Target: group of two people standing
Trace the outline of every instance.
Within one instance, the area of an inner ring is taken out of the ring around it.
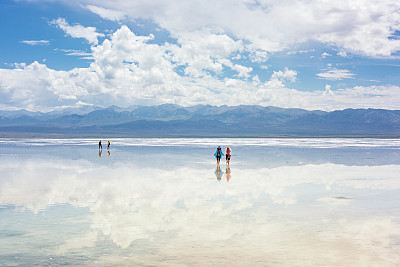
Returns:
[[[217,160],[217,164],[219,165],[220,161],[223,156],[222,148],[219,145],[214,155]],[[231,150],[228,145],[226,148],[226,154],[225,152],[226,158],[226,163],[229,165],[231,157]]]
[[[100,139],[99,144],[99,150],[102,149],[102,142]],[[110,149],[110,141],[108,141],[107,148],[108,149]]]

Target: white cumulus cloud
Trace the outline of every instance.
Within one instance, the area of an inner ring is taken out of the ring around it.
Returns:
[[[325,87],[325,93],[324,91],[323,95],[334,95],[334,94],[331,89],[331,85],[327,84]]]
[[[284,71],[274,71],[272,75],[272,79],[283,79],[288,80],[292,82],[295,82],[297,74],[298,73],[294,70],[290,70],[287,68],[285,68]]]
[[[63,18],[57,18],[59,19],[52,20],[50,23],[57,26],[58,27],[64,31],[65,33],[74,38],[83,38],[87,40],[90,44],[98,44],[98,37],[102,37],[105,35],[97,32],[95,27],[85,27],[79,24],[72,26]]]
[[[333,69],[328,71],[316,74],[318,76],[322,79],[333,80],[339,80],[352,78],[356,75],[348,70],[344,69]]]
[[[400,86],[381,86],[342,88],[336,89],[334,94],[327,98],[325,92],[329,89],[311,92],[292,89],[287,85],[297,80],[297,71],[289,68],[273,71],[268,81],[262,82],[250,67],[234,63],[233,58],[241,51],[246,51],[246,46],[239,40],[235,40],[225,34],[206,31],[194,34],[202,34],[204,38],[196,42],[196,37],[189,35],[182,36],[176,44],[156,44],[152,41],[155,36],[140,36],[135,34],[127,26],[123,26],[100,44],[93,45],[91,53],[93,61],[88,68],[77,68],[67,71],[57,71],[37,62],[30,64],[17,64],[12,69],[0,69],[0,109],[25,108],[31,110],[51,110],[66,106],[74,106],[83,104],[105,106],[113,105],[126,106],[136,104],[155,105],[165,103],[172,103],[186,106],[199,104],[226,105],[256,104],[266,106],[328,110],[349,108],[380,108],[397,109],[400,102]],[[348,70],[331,70],[324,73],[319,73],[319,77],[334,80],[354,77]],[[228,67],[233,71],[232,75],[223,78],[218,74]],[[82,55],[80,51],[64,50],[68,53]]]
[[[343,57],[347,57],[348,56],[346,51],[342,50],[341,50],[336,54],[339,56]]]
[[[85,7],[87,8],[87,9],[105,19],[113,21],[120,21],[126,18],[126,14],[124,12],[113,10],[91,5],[89,5]]]
[[[322,58],[325,58],[329,56],[333,56],[332,55],[326,52],[323,52],[321,55]]]
[[[391,38],[395,32],[400,30],[400,2],[395,0],[372,1],[368,0],[355,0],[350,2],[346,0],[328,1],[321,0],[299,1],[291,0],[285,1],[263,0],[233,0],[209,1],[195,0],[189,1],[138,0],[134,1],[116,0],[111,1],[97,0],[83,0],[79,3],[89,6],[92,11],[105,18],[117,20],[124,14],[133,19],[140,18],[149,19],[170,32],[173,36],[178,38],[188,33],[209,28],[223,32],[249,43],[253,48],[271,52],[280,51],[308,41],[317,41],[338,47],[352,53],[373,56],[389,56],[400,50],[400,40]]]

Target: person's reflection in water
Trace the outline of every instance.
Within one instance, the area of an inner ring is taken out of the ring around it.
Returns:
[[[102,155],[102,150],[99,150],[99,156],[101,159]]]
[[[109,157],[110,155],[110,151],[108,149],[107,154]]]
[[[229,165],[226,167],[226,177],[228,183],[231,178],[231,171]]]
[[[219,165],[217,165],[217,167],[215,171],[215,176],[216,174],[217,180],[218,180],[220,181],[223,175],[223,171],[221,169]]]

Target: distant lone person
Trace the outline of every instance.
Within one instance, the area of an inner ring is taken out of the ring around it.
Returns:
[[[110,149],[110,141],[108,141],[107,149]]]
[[[230,150],[229,146],[227,146],[226,151],[226,161],[228,165],[229,165],[231,157],[231,148]]]
[[[100,139],[99,144],[99,150],[102,149],[102,143]]]
[[[218,147],[214,155],[215,155],[215,157],[217,160],[217,164],[219,164],[222,156],[223,156],[223,154],[222,150],[220,146],[218,146]]]

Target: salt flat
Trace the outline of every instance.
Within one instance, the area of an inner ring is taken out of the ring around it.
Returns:
[[[400,141],[395,139],[154,139],[125,138],[111,140],[111,150],[106,149],[106,139],[100,154],[96,139],[0,139],[0,265],[8,266],[29,265],[109,265],[218,266],[285,266],[348,266],[371,265],[397,266],[400,262]],[[218,169],[213,155],[218,145],[231,147],[233,152],[230,167],[222,160]]]

